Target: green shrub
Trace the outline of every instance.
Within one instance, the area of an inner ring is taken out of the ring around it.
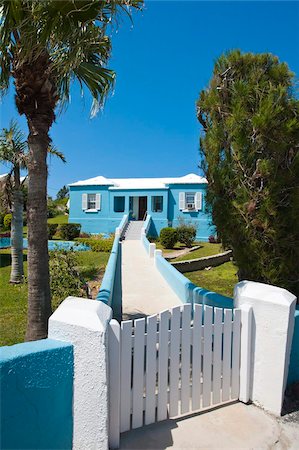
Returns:
[[[192,247],[193,242],[195,241],[196,233],[196,228],[194,225],[190,224],[181,224],[177,229],[178,241],[187,246],[188,247]]]
[[[48,228],[48,239],[52,239],[56,232],[58,227],[58,224],[49,223],[47,224]]]
[[[160,233],[160,241],[164,248],[172,249],[174,247],[178,240],[178,236],[177,231],[176,229],[169,227],[165,227],[167,228],[163,228]]]
[[[0,227],[4,226],[3,225],[4,217],[5,217],[5,213],[0,212]]]
[[[110,252],[112,248],[113,244],[113,238],[106,239],[95,237],[97,238],[77,238],[76,241],[84,244],[89,246],[90,247],[92,251],[101,252]]]
[[[57,307],[66,297],[71,295],[76,296],[82,296],[85,292],[85,284],[76,267],[77,261],[75,252],[71,251],[51,251],[50,254],[49,266],[50,274],[50,283],[52,299],[55,307]]]
[[[12,213],[11,215],[10,213],[5,215],[3,221],[3,225],[5,230],[9,230],[11,227],[12,217]]]
[[[60,235],[62,239],[67,240],[73,240],[78,237],[79,237],[81,228],[81,225],[76,223],[68,223],[64,224],[61,224],[59,228]]]

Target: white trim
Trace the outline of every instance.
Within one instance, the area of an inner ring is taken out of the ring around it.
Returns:
[[[87,202],[88,200],[87,193],[83,193],[82,196],[81,205],[82,203],[82,209],[83,211],[87,210]]]
[[[96,210],[101,210],[101,195],[102,194],[98,193],[96,195]]]
[[[85,213],[93,213],[98,212],[98,209],[87,209],[86,208]]]
[[[202,210],[202,192],[196,192],[195,195],[194,200],[195,206],[195,210],[199,211]]]

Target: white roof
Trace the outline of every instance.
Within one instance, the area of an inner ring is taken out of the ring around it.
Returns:
[[[3,173],[5,174],[0,174],[0,181],[4,181],[7,177],[9,174],[7,173]],[[20,181],[22,182],[26,177],[24,176],[22,177],[20,177]]]
[[[78,181],[69,185],[70,186],[109,186],[109,189],[125,190],[128,189],[167,189],[169,184],[200,184],[207,183],[206,178],[200,176],[195,174],[189,174],[181,177],[163,178],[132,178],[110,179],[100,176],[92,178],[85,180]]]

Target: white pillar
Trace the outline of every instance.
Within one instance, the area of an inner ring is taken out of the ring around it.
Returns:
[[[155,252],[156,248],[156,244],[154,243],[150,243],[149,248],[149,257],[152,258],[154,257]]]
[[[73,450],[80,450],[85,449],[102,450],[108,449],[108,424],[109,420],[108,393],[108,353],[107,344],[108,324],[112,316],[112,311],[110,307],[99,301],[68,297],[58,308],[49,319],[49,338],[70,342],[74,347],[74,366],[73,431]]]
[[[250,398],[254,403],[275,414],[280,416],[282,407],[287,379],[290,354],[294,325],[294,317],[296,298],[293,294],[281,288],[256,282],[242,281],[235,286],[234,295],[234,306],[244,308],[245,304],[252,308],[251,375],[251,381],[249,391]]]

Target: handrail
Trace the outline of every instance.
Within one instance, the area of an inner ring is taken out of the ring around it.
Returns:
[[[145,221],[147,217],[147,213],[148,215],[147,211],[145,211],[142,221]]]

